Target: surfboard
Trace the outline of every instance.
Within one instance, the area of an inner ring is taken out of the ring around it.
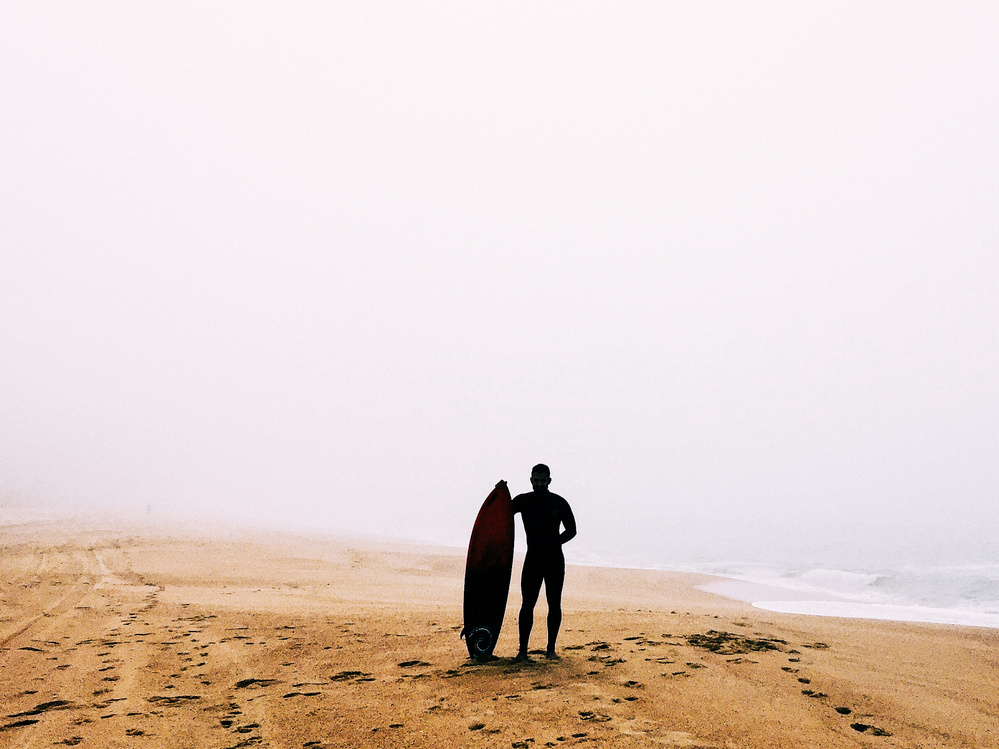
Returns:
[[[488,659],[492,655],[502,626],[511,581],[514,545],[514,528],[513,505],[505,480],[490,493],[480,508],[473,527],[467,553],[464,583],[463,628],[461,633],[471,657],[480,660]]]

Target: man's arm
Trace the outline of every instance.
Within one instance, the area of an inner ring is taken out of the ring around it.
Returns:
[[[576,536],[577,531],[574,516],[568,502],[564,502],[564,514],[561,519],[565,529],[559,536],[560,543],[565,544]]]

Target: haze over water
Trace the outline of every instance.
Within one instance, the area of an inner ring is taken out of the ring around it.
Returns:
[[[530,466],[543,460],[579,518],[576,559],[631,564],[875,573],[877,569],[995,564],[999,522],[999,140],[999,10],[988,4],[843,3],[826,7],[766,3],[675,5],[336,5],[11,6],[0,11],[0,503],[31,509],[57,505],[184,518],[372,533],[462,545],[480,502],[500,477],[525,492]],[[988,574],[976,601],[999,600]]]

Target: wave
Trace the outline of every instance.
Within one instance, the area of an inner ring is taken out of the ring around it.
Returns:
[[[820,610],[844,612],[832,615],[941,623],[993,626],[999,616],[999,564],[989,561],[969,561],[947,564],[935,563],[921,564],[908,559],[869,565],[834,565],[809,563],[806,558],[781,564],[752,561],[710,561],[667,563],[648,563],[649,559],[631,558],[626,565],[602,555],[589,554],[586,558],[571,559],[574,563],[597,564],[602,566],[664,569],[701,573],[772,588],[768,596],[780,600],[780,605],[790,613],[816,613]],[[767,608],[775,602],[763,600],[761,607]],[[761,601],[736,596],[755,604]]]

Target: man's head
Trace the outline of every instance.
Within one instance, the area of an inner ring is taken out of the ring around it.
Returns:
[[[551,482],[550,471],[547,465],[539,464],[533,467],[531,475],[531,482],[532,486],[535,491],[547,491],[548,487]]]

